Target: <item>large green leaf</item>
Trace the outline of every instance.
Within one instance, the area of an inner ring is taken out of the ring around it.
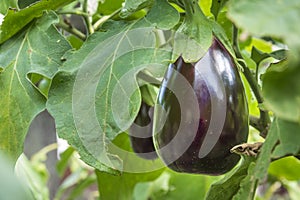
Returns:
[[[41,1],[26,8],[22,10],[18,11],[12,10],[8,10],[8,11],[1,26],[0,27],[0,44],[4,42],[18,32],[28,24],[34,19],[42,16],[43,12],[47,10],[52,10],[56,9],[73,1],[75,0],[41,0]]]
[[[32,73],[37,73],[51,78],[61,64],[60,58],[70,47],[66,40],[62,37],[52,25],[58,20],[55,14],[51,12],[29,26],[27,30],[15,36],[0,46],[0,78],[0,119],[1,123],[0,130],[0,149],[9,154],[15,161],[22,152],[24,139],[30,124],[34,117],[45,108],[45,103],[46,99],[42,96],[30,81],[29,78]]]
[[[108,145],[118,134],[128,129],[136,116],[140,107],[141,99],[138,85],[135,78],[136,74],[141,70],[146,68],[154,74],[161,76],[165,70],[170,56],[170,52],[165,50],[156,49],[155,28],[150,26],[145,20],[129,25],[118,23],[109,24],[110,30],[104,33],[94,33],[79,51],[66,57],[67,60],[63,68],[62,67],[53,80],[51,89],[49,93],[49,99],[47,107],[56,120],[56,125],[59,136],[67,140],[71,145],[75,147],[85,162],[101,171],[113,172],[108,169],[123,170],[122,159],[113,154],[107,152]]]
[[[263,1],[259,0],[231,0],[228,6],[228,16],[240,27],[255,35],[265,35],[281,37],[285,39],[290,45],[300,44],[299,36],[300,34],[300,26],[297,26],[300,20],[300,0],[280,0],[282,1],[266,0]]]
[[[300,123],[300,87],[299,83],[300,77],[300,70],[299,63],[294,66],[295,64],[285,61],[275,64],[271,65],[263,76],[262,79],[263,83],[262,87],[263,95],[265,99],[264,106],[268,109],[274,112],[276,116],[286,120],[294,121]]]

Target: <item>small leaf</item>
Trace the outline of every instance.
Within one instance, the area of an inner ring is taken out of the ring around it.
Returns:
[[[149,12],[146,16],[146,20],[153,24],[156,24],[157,28],[163,29],[164,30],[168,30],[172,28],[179,22],[180,18],[180,16],[177,10],[166,1],[168,0],[155,0],[154,3],[154,4]]]
[[[268,171],[269,173],[270,174],[277,177],[281,179],[294,180],[296,181],[300,179],[300,161],[294,157],[287,157],[280,159],[273,162],[271,164]]]
[[[0,149],[6,152],[15,161],[23,151],[23,142],[30,124],[34,117],[43,110],[45,109],[46,98],[40,93],[29,79],[31,73],[39,74],[51,78],[61,64],[60,58],[70,47],[68,43],[57,31],[51,24],[57,22],[57,17],[52,11],[29,26],[28,29],[12,38],[0,46],[0,65],[3,70],[0,74],[0,120],[3,124],[0,128]]]
[[[149,7],[153,5],[154,0],[125,0],[124,5],[121,11],[120,16],[123,18],[125,18],[129,16],[135,12],[144,8]]]
[[[227,2],[229,0],[213,0],[212,3],[211,8],[211,12],[215,17],[216,20],[218,17],[218,15],[221,10]]]
[[[19,11],[11,10],[8,11],[1,26],[0,27],[0,44],[1,44],[10,38],[14,35],[33,20],[35,18],[41,17],[43,13],[46,10],[50,11],[48,10],[56,9],[73,1],[75,0],[41,0],[41,1],[31,6]]]
[[[262,52],[255,47],[253,46],[251,53],[251,57],[252,59],[257,65],[258,66],[261,61],[269,57],[270,57],[269,54]]]
[[[276,147],[273,153],[272,154],[272,158],[279,158],[288,155],[298,155],[300,152],[300,145],[299,140],[300,142],[300,136],[299,132],[300,128],[300,124],[279,119],[277,119],[276,124],[276,129],[274,129],[272,134],[276,133],[277,135],[278,133],[280,143]]]

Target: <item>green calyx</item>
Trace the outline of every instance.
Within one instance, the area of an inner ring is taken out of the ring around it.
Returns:
[[[206,53],[212,42],[212,28],[211,23],[206,17],[203,13],[198,4],[197,0],[182,0],[181,2],[184,6],[186,13],[185,18],[183,22],[176,32],[175,36],[173,56],[174,61],[180,54],[186,62],[195,62],[199,60]]]

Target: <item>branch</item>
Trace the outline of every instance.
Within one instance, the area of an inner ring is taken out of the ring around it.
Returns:
[[[261,95],[261,90],[255,78],[252,74],[250,70],[246,65],[244,62],[238,61],[241,66],[242,66],[244,74],[259,104],[262,104],[264,100],[262,94]],[[250,119],[250,125],[253,125],[253,127],[260,131],[260,135],[265,138],[267,134],[270,122],[270,118],[268,112],[259,108],[260,113],[260,117],[261,118],[257,119],[252,118],[253,121],[251,123],[251,116]],[[238,41],[238,30],[236,26],[233,26],[233,47],[235,52],[238,59],[243,59],[242,55],[239,48]]]
[[[83,18],[85,22],[87,28],[87,32],[88,34],[89,35],[93,33],[94,33],[94,29],[91,22],[90,17],[89,15],[84,15]],[[83,5],[83,11],[84,13],[88,13],[88,8],[87,10],[88,6],[88,0],[84,0]]]
[[[118,14],[121,10],[121,8],[118,9],[109,15],[104,16],[99,19],[99,20],[94,23],[93,28],[94,30],[98,30],[101,25],[109,19],[113,17]]]
[[[61,28],[66,31],[74,35],[80,39],[84,41],[86,40],[86,38],[85,34],[84,34],[77,29],[73,27],[70,23],[67,23],[62,20],[59,20],[61,21],[57,24],[55,25],[60,28]]]

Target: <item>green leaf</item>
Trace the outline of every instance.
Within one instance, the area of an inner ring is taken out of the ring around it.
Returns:
[[[125,0],[124,5],[121,11],[120,16],[123,18],[125,18],[129,16],[135,12],[144,8],[149,7],[153,5],[154,0]]]
[[[0,27],[0,44],[1,44],[10,38],[18,32],[28,24],[35,18],[41,17],[43,14],[43,12],[47,10],[47,11],[51,10],[56,9],[73,1],[75,0],[41,0],[41,1],[20,11],[11,10],[10,9],[6,15],[2,24]]]
[[[240,187],[239,189],[233,197],[232,199],[235,200],[241,200],[239,199],[247,200],[251,200],[253,199],[255,194],[255,190],[257,186],[257,182],[259,182],[253,178],[253,170],[255,166],[255,163],[250,163],[249,168],[248,166],[248,171],[247,176],[242,179],[240,183]]]
[[[255,163],[253,161],[256,159],[254,158],[244,156],[244,162],[240,166],[240,167],[233,170],[217,183],[213,184],[206,198],[207,199],[233,199],[253,199],[257,184],[264,179],[267,174],[268,167],[271,161],[271,155],[272,151],[277,144],[278,139],[278,135],[276,131],[277,121],[276,119],[271,125],[270,130],[264,143],[257,159]]]
[[[271,65],[266,72],[262,77],[263,84],[262,85],[262,89],[263,95],[265,99],[264,106],[268,109],[275,113],[276,116],[286,120],[289,120],[295,122],[300,122],[300,84],[299,86],[300,73],[299,62],[295,67],[293,63],[285,61],[283,61],[276,64]]]
[[[163,172],[158,178],[151,182],[145,182],[137,183],[134,189],[133,198],[135,200],[144,200],[153,199],[157,200],[164,195],[171,189],[169,185],[169,181],[171,176],[169,172],[168,174],[168,171]]]
[[[109,15],[111,14],[118,9],[122,7],[122,2],[123,4],[124,0],[106,0],[103,2],[99,1],[97,12],[101,14],[102,15]]]
[[[277,146],[272,154],[272,158],[279,158],[288,155],[298,155],[300,152],[300,145],[299,140],[300,142],[300,136],[299,132],[300,128],[300,124],[287,121],[281,119],[277,119],[276,122],[276,129],[273,130],[274,132],[270,134],[278,134],[280,143]]]
[[[75,150],[71,147],[70,147],[64,151],[64,152],[60,154],[60,159],[57,163],[56,166],[56,170],[59,176],[63,176],[63,175],[65,172],[68,166],[70,157],[73,155],[74,151]]]
[[[21,199],[28,200],[33,199],[32,193],[30,193],[29,187],[23,182],[21,182],[27,179],[22,180],[20,176],[19,179],[14,172],[14,168],[13,164],[10,159],[6,157],[4,153],[0,151],[0,164],[1,162],[0,171],[0,177],[1,175],[0,184],[0,196],[1,198],[10,199]],[[17,169],[15,169],[15,172],[17,172]]]
[[[161,171],[157,171],[146,173],[128,173],[126,172],[119,176],[115,176],[104,172],[96,171],[98,181],[98,185],[100,193],[100,199],[104,199],[117,200],[121,199],[124,200],[132,200],[134,188],[137,183],[150,181],[156,179],[161,173]]]
[[[269,168],[268,170],[269,174],[270,174],[277,177],[281,179],[291,180],[295,180],[296,181],[300,179],[300,161],[294,157],[289,156],[291,157],[286,157],[275,161],[271,163]]]
[[[231,0],[228,5],[228,16],[238,27],[242,28],[252,34],[257,35],[261,35],[275,36],[283,38],[287,41],[290,46],[299,45],[300,43],[299,37],[300,33],[300,26],[296,26],[300,20],[300,14],[299,10],[300,6],[300,1],[296,0],[283,0],[279,1],[267,0],[262,1],[260,0]],[[253,17],[254,15],[255,12],[255,17]]]
[[[57,16],[52,12],[38,20],[29,26],[27,30],[15,36],[0,46],[0,69],[4,70],[0,74],[0,120],[2,124],[0,127],[0,149],[12,157],[13,160],[16,160],[23,150],[23,142],[31,122],[36,115],[45,109],[45,98],[28,79],[33,72],[51,78],[61,64],[60,58],[70,47],[68,43],[57,31],[51,24],[57,22]]]
[[[113,170],[123,170],[123,161],[116,155],[107,152],[108,147],[111,142],[118,134],[127,130],[134,120],[138,112],[141,102],[141,98],[138,85],[135,77],[138,72],[146,68],[155,76],[162,76],[168,64],[171,52],[164,50],[155,48],[156,43],[154,31],[156,30],[143,20],[129,25],[122,25],[118,22],[114,25],[110,24],[111,30],[104,33],[94,33],[77,52],[73,54],[66,55],[67,60],[63,68],[57,73],[52,82],[47,107],[49,111],[56,120],[56,125],[59,136],[67,140],[79,153],[85,162],[99,170],[113,173],[117,172]]]
[[[181,55],[186,62],[196,62],[203,57],[211,45],[213,37],[212,31],[213,27],[213,21],[208,19],[203,13],[198,4],[193,1],[189,1],[184,1],[185,11],[185,17],[183,22],[180,26],[175,33],[174,40],[174,46],[172,58],[172,61],[175,61]]]
[[[193,174],[179,173],[168,170],[169,175],[170,173],[169,186],[169,190],[165,193],[163,193],[158,197],[154,199],[161,200],[165,200],[182,199],[189,200],[200,199],[204,199],[205,195],[213,181],[216,180],[216,177],[212,177],[208,176]]]
[[[146,16],[146,20],[147,20],[151,23],[156,25],[157,28],[165,30],[168,30],[172,28],[179,22],[180,18],[180,16],[177,10],[166,1],[168,0],[155,0],[154,3],[154,4],[151,9]]]
[[[0,9],[0,13],[4,15],[6,14],[9,8],[18,8],[17,4],[18,0],[0,0],[0,5],[1,5]]]
[[[254,163],[252,163],[256,159],[245,157],[239,166],[231,171],[227,174],[226,173],[225,177],[218,181],[214,183],[213,183],[208,192],[205,199],[207,200],[224,199],[228,200],[233,198],[234,195],[238,192],[240,188],[240,184],[244,178],[248,175],[248,171],[249,165]]]
[[[269,54],[262,52],[253,46],[251,53],[251,57],[254,62],[255,62],[258,66],[260,62],[265,59],[269,57]]]
[[[269,165],[271,161],[271,156],[272,152],[276,146],[277,145],[278,145],[279,136],[276,130],[277,130],[277,118],[276,120],[275,118],[270,127],[270,129],[262,147],[258,157],[257,160],[255,168],[254,168],[252,176],[256,177],[254,178],[260,181],[266,176]]]
[[[138,157],[133,153],[130,145],[130,141],[128,135],[122,132],[112,143],[122,149],[125,155],[123,156],[119,154],[120,158],[123,158],[124,164],[124,170],[132,165],[139,165],[139,166],[143,165],[145,169],[150,169],[145,171],[142,173],[138,173],[138,171],[132,171],[132,173],[127,172],[123,172],[121,175],[117,176],[112,175],[105,172],[96,171],[101,200],[102,199],[110,199],[115,200],[122,199],[127,200],[125,199],[131,200],[133,199],[134,189],[137,183],[150,181],[154,180],[161,175],[164,170],[164,166],[159,159],[155,160],[145,160]],[[159,168],[153,169],[153,165],[156,165],[155,162],[159,162],[162,164]],[[109,153],[116,153],[112,149]],[[131,160],[134,156],[134,160]]]
[[[39,0],[19,0],[18,3],[20,9],[22,9],[36,2],[41,1]]]
[[[37,169],[38,165],[33,165],[27,158],[23,153],[18,160],[17,164],[16,165],[16,174],[22,181],[23,179],[30,189],[34,197],[34,199],[47,199],[49,196],[49,191],[47,187],[47,178],[37,171]],[[39,163],[40,165],[43,163]]]
[[[211,12],[215,17],[216,20],[218,17],[218,15],[224,6],[227,2],[229,0],[212,0],[211,11]]]

